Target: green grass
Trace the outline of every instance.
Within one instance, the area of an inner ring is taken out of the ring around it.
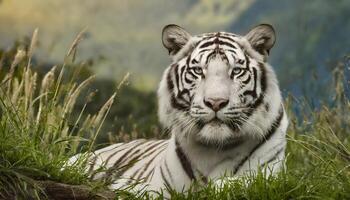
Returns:
[[[8,71],[1,81],[0,96],[0,107],[1,111],[0,128],[0,185],[1,197],[16,195],[24,198],[33,197],[37,198],[45,196],[36,183],[36,180],[51,180],[71,184],[84,184],[94,186],[100,185],[100,183],[92,183],[84,173],[85,163],[83,159],[72,166],[65,166],[68,159],[79,151],[89,151],[93,150],[94,143],[109,110],[114,100],[115,94],[113,94],[95,115],[87,115],[84,119],[80,113],[76,118],[72,120],[73,108],[80,94],[95,77],[90,77],[80,83],[75,83],[75,77],[63,78],[68,65],[73,63],[77,44],[81,37],[81,33],[73,43],[60,70],[54,66],[41,80],[37,80],[38,74],[32,71],[31,60],[32,51],[35,47],[37,33],[35,32],[28,52],[19,49]],[[80,112],[84,112],[86,104]],[[88,96],[86,101],[90,101]]]
[[[96,114],[84,115],[86,105],[91,100],[91,96],[81,97],[81,91],[87,88],[93,77],[89,78],[78,83],[76,79],[77,69],[70,70],[69,66],[74,62],[77,44],[81,39],[81,33],[76,39],[64,60],[63,66],[52,68],[50,72],[41,77],[33,70],[31,59],[37,38],[37,33],[34,33],[32,43],[28,46],[27,51],[19,50],[5,74],[4,68],[0,73],[0,198],[16,195],[20,199],[43,199],[47,198],[37,182],[39,180],[50,180],[70,184],[82,184],[93,188],[106,188],[106,183],[102,182],[91,181],[83,172],[86,164],[83,159],[72,166],[65,166],[66,161],[77,152],[93,150],[96,146],[95,141],[116,95],[111,96]],[[265,177],[263,171],[255,175],[251,174],[234,181],[227,181],[220,190],[212,184],[204,187],[196,185],[186,193],[178,193],[170,191],[172,199],[350,199],[350,101],[345,95],[344,69],[338,66],[334,74],[334,98],[331,106],[323,105],[316,109],[311,108],[304,100],[298,100],[291,97],[286,99],[286,106],[290,120],[290,125],[288,131],[288,142],[286,168],[275,177]],[[116,195],[126,199],[151,198],[148,193],[132,194],[127,191],[115,191]],[[78,114],[73,112],[77,98],[86,98],[86,103]],[[162,199],[161,193],[158,199]]]
[[[172,192],[172,199],[254,199],[259,200],[264,199],[268,200],[273,199],[350,199],[350,101],[340,94],[335,97],[336,105],[332,108],[323,105],[319,110],[308,110],[308,106],[299,101],[292,100],[292,98],[288,98],[287,107],[291,124],[288,131],[288,143],[286,164],[286,168],[280,172],[277,176],[266,177],[264,172],[269,169],[263,169],[257,174],[248,174],[240,179],[227,182],[221,189],[217,189],[213,183],[206,187],[195,187],[187,193],[180,193]],[[295,106],[300,109],[304,110],[302,117],[296,117],[291,108]],[[148,196],[145,193],[143,197]]]

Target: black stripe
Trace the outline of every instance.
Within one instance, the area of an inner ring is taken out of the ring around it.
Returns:
[[[150,165],[153,161],[164,149],[161,150],[154,155],[144,167],[141,173],[137,176],[137,180],[139,180],[148,169]],[[146,176],[147,177],[149,174]]]
[[[135,151],[133,151],[131,156],[129,156],[129,157],[125,155],[126,156],[122,155],[121,157],[125,157],[127,158],[123,160],[124,163],[128,163],[136,158],[140,157],[144,152],[141,152],[143,148],[148,147],[148,146],[153,144],[153,141],[151,141],[147,140],[139,144],[133,148],[131,148]],[[113,164],[116,166],[117,166],[117,163]],[[119,162],[119,164],[122,164],[122,162]],[[130,161],[128,160],[130,157]]]
[[[225,41],[219,40],[218,40],[217,44],[231,47],[232,49],[236,49],[238,48],[231,43]]]
[[[185,92],[187,91],[180,91],[180,77],[178,72],[179,68],[179,65],[176,65],[174,69],[175,76],[176,80],[177,88],[177,95],[175,98],[175,94],[171,95],[174,97],[171,99],[174,104],[173,105],[174,107],[182,110],[183,109],[187,110],[189,107],[189,103],[182,97],[183,93],[183,92],[187,93]],[[181,104],[176,98],[178,98],[182,100],[184,103],[185,104]],[[183,67],[181,70],[182,70],[185,68]]]
[[[97,157],[99,155],[97,155],[93,158],[95,158],[93,163],[91,164],[88,172],[90,174],[91,172],[90,179],[93,180],[96,174],[97,173],[93,171],[93,168],[96,163]],[[112,157],[118,153],[126,149],[128,149],[126,148],[130,146],[125,144],[125,146],[128,146],[124,148],[115,152],[108,157],[107,158],[104,162],[106,165]]]
[[[171,70],[168,71],[167,80],[167,84],[168,88],[171,98],[171,106],[176,109],[184,111],[188,110],[189,107],[185,105],[180,104],[176,99],[175,95],[173,89],[174,91],[174,86],[171,75]]]
[[[193,64],[197,64],[199,62],[195,59],[194,59],[190,62]]]
[[[135,154],[141,152],[141,153],[137,155],[130,159],[132,160],[129,161],[126,160],[124,161],[128,163],[129,170],[135,163],[135,162],[139,161],[140,156],[147,157],[147,156],[143,154],[151,150],[156,147],[160,144],[164,142],[164,141],[159,142],[155,142],[155,145],[154,143],[152,140],[153,144],[150,144],[150,146],[145,146],[148,147],[147,149],[143,150],[144,147],[139,148],[141,147],[140,146],[136,147],[140,149],[138,149],[134,152],[132,153]],[[129,164],[130,162],[130,166]]]
[[[159,141],[155,141],[155,144],[154,144],[150,146],[146,149],[144,151],[145,153],[152,150],[159,145],[160,145],[165,142],[167,141],[161,140]],[[144,156],[146,157],[153,152],[155,151],[152,151],[152,152]],[[164,145],[165,144],[161,145],[164,146]]]
[[[263,63],[259,63],[259,67],[261,71],[261,80],[260,78],[261,89],[263,93],[265,92],[267,87],[266,72],[265,67]]]
[[[215,36],[215,34],[208,34],[210,35],[203,36],[202,39],[201,37],[202,41],[209,40],[213,39]]]
[[[160,166],[160,170],[163,181],[164,181],[167,188],[167,189],[171,189],[172,188],[169,182],[165,176],[165,174],[164,174],[162,166]]]
[[[151,171],[146,175],[144,179],[146,182],[150,180],[150,178],[151,180],[153,176],[155,171],[155,168],[151,169],[153,170],[149,170]]]
[[[214,44],[215,44],[215,39],[214,41],[210,41],[206,42],[199,46],[199,48],[205,48]]]
[[[172,68],[173,68],[177,65],[172,65],[170,69],[168,71],[167,80],[167,84],[169,92],[172,93],[174,88],[174,85],[172,80],[171,73]]]
[[[144,152],[152,151],[148,153],[149,154],[143,155],[142,159],[146,159],[148,156],[152,155],[155,151],[159,150],[159,148],[162,148],[165,144],[162,145],[158,148],[156,148],[154,147],[158,147],[161,144],[165,142],[166,141],[163,141],[159,142],[154,142],[157,143],[144,150]],[[143,168],[144,167],[141,167],[133,173],[130,177],[130,179],[127,184],[131,184],[130,183],[134,178]],[[142,173],[138,176],[137,180],[139,180],[142,175]],[[156,155],[157,155],[165,149],[161,149]]]
[[[226,60],[226,63],[229,63],[228,57],[227,57],[225,52],[223,51],[219,51],[219,53],[221,57],[225,62]]]
[[[203,173],[198,170],[197,171],[197,172],[199,175],[203,183],[206,184],[208,183],[208,179]]]
[[[129,155],[129,154],[135,149],[131,148],[127,151],[121,156],[119,158],[112,167],[108,168],[104,175],[104,178],[110,179],[112,178],[112,174],[116,172],[118,172],[119,175],[119,172],[117,171],[124,171],[122,166],[121,168],[120,166],[119,166],[122,161],[123,161],[125,157]]]
[[[236,43],[236,41],[232,38],[231,38],[228,36],[220,35],[220,38],[229,40],[230,41],[234,43]]]
[[[174,69],[175,78],[176,86],[178,88],[176,88],[178,92],[178,94],[180,89],[179,76],[178,71],[179,65],[176,65]]]
[[[210,48],[206,49],[203,49],[198,52],[198,54],[200,54],[204,52],[213,50]],[[200,59],[201,61],[201,56]],[[203,55],[204,54],[202,54],[202,55]]]
[[[242,81],[243,84],[248,84],[251,79],[251,78],[250,74],[247,79]],[[245,74],[245,73],[244,72],[244,74]]]
[[[190,102],[185,99],[184,96],[185,95],[187,94],[188,98],[190,95],[189,90],[187,89],[182,90],[178,95],[178,98],[185,102],[186,105],[189,106],[190,106]]]
[[[92,164],[91,162],[88,170],[88,174],[94,175],[92,173],[97,160],[97,155],[93,157],[95,158],[92,159]],[[90,177],[91,179],[94,177]]]
[[[175,141],[176,147],[176,149],[175,150],[178,157],[182,166],[182,167],[188,176],[191,180],[196,180],[191,164],[187,157],[184,153],[182,149],[178,143],[179,142]]]
[[[105,177],[109,177],[110,176],[116,171],[118,171],[118,174],[121,175],[128,169],[131,168],[127,165],[132,161],[134,161],[133,158],[128,162],[124,164],[123,162],[125,162],[128,157],[129,154],[134,153],[134,154],[139,152],[141,150],[139,149],[131,148],[122,155],[119,158],[113,165],[113,166],[108,169],[105,174]],[[145,144],[148,141],[144,141],[140,144],[138,144],[137,148],[141,147],[139,145]],[[132,166],[135,163],[131,163]],[[124,165],[121,165],[122,164]]]
[[[245,55],[246,63],[246,69],[250,70],[248,69],[250,69],[249,65],[250,67],[250,59],[246,53],[243,55]]]
[[[204,54],[205,53],[200,52],[199,55],[200,55],[199,60],[201,61]],[[210,50],[209,48],[208,50]]]
[[[189,55],[186,60],[186,65],[189,66],[190,66],[190,60],[192,59],[191,56],[192,55]]]
[[[257,73],[257,69],[255,68],[253,68],[254,81],[253,96],[255,99],[257,96],[257,78],[258,74]]]
[[[165,161],[164,161],[166,169],[172,183],[174,183],[174,180],[170,171],[169,167],[167,163],[167,162],[166,158]]]
[[[231,54],[232,59],[235,60],[237,58],[234,56],[237,56],[235,53],[233,54]],[[232,64],[235,65],[235,62]]]
[[[193,80],[188,79],[187,75],[186,77],[187,74],[185,74],[184,81],[188,84],[194,83],[193,82]]]
[[[205,64],[208,64],[209,60],[216,52],[214,50],[213,52],[209,53],[206,58]]]
[[[119,145],[115,147],[110,149],[104,150],[104,148],[99,149],[94,152],[95,153],[99,155],[103,154],[107,152],[115,150],[120,147],[121,147],[126,144],[128,143],[115,143],[117,144],[112,144],[111,146],[114,145],[120,144]],[[110,147],[110,146],[106,146],[108,147],[104,147],[106,148]],[[98,152],[99,151],[101,152]]]
[[[198,76],[195,74],[194,74],[192,69],[188,68],[187,73],[191,75],[194,79],[198,79]]]
[[[262,92],[261,93],[255,102],[249,107],[253,108],[248,112],[245,114],[248,116],[252,115],[253,111],[259,106],[263,103],[264,96],[267,88],[266,71],[263,63],[259,63],[260,71],[261,69],[261,74],[260,83]],[[255,69],[254,67],[253,69]]]
[[[253,90],[247,90],[243,92],[243,95],[249,95],[253,97],[254,99],[257,98],[257,72],[256,68],[253,68],[253,72],[254,82]]]
[[[279,154],[285,150],[285,146],[284,146],[277,151],[276,152],[271,158],[262,164],[261,165],[262,167],[266,165],[267,165],[273,161],[277,158]]]
[[[243,111],[246,115],[248,117],[252,115],[253,113],[257,108],[259,106],[263,103],[264,95],[262,94],[261,93],[257,99],[256,99],[254,103],[250,105],[250,109],[247,111]]]
[[[183,81],[182,81],[184,77],[184,73],[186,66],[182,66],[182,68],[180,70],[180,78],[182,79],[180,79],[182,87],[184,88],[184,86]]]
[[[147,141],[143,139],[138,139],[140,140],[131,141],[133,142],[126,143],[118,147],[125,147],[123,148],[118,150],[113,153],[109,156],[107,158],[104,162],[106,164],[108,163],[110,159],[120,152],[127,149],[128,147],[129,149],[131,145],[134,145],[134,143],[137,143],[141,141]],[[91,177],[92,179],[94,175],[92,175]]]
[[[236,58],[233,56],[238,54],[235,52],[237,51],[230,49],[225,49],[225,51],[232,52],[230,53],[235,54],[233,55],[232,56],[234,60]]]
[[[243,76],[247,73],[248,70],[241,68],[242,72],[242,73],[237,76],[236,78],[239,78]],[[232,72],[232,74],[233,74],[233,73]],[[249,75],[249,77],[250,77],[250,76]]]
[[[279,113],[277,117],[271,125],[269,129],[265,135],[264,139],[259,142],[249,153],[246,157],[243,158],[235,168],[233,171],[235,175],[237,172],[250,157],[255,151],[259,148],[267,141],[268,141],[275,132],[279,127],[284,114],[284,111],[282,105],[279,110]]]

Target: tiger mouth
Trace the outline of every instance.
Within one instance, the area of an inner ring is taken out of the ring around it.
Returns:
[[[229,127],[233,132],[237,132],[239,130],[239,126],[243,125],[242,124],[239,120],[232,120],[229,122],[220,119],[216,116],[210,120],[206,122],[202,120],[199,120],[197,123],[197,124],[200,129],[205,128],[203,127],[207,125],[216,126],[225,125]]]
[[[225,122],[217,117],[216,115],[215,117],[207,122],[205,123],[208,124],[214,124],[215,125],[224,124]]]

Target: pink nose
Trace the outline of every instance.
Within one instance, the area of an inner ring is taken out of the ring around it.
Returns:
[[[207,98],[209,99],[204,99],[204,104],[208,107],[212,109],[212,110],[216,112],[218,111],[227,105],[229,101],[228,99],[220,98]]]

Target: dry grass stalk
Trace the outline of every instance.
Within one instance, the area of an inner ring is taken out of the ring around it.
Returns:
[[[117,90],[118,90],[125,84],[126,84],[130,76],[130,75],[129,71],[123,78],[119,84],[118,83]]]
[[[41,94],[46,93],[50,90],[53,85],[55,76],[55,71],[57,67],[58,66],[53,66],[49,72],[45,74],[44,78],[43,78],[41,86],[41,90],[40,92]]]
[[[17,52],[11,65],[9,73],[9,76],[11,79],[15,70],[15,67],[25,58],[26,54],[25,50],[21,49],[23,48],[18,48],[20,49],[17,49]]]
[[[28,61],[27,68],[29,68],[31,64],[31,60],[36,46],[37,46],[38,42],[38,33],[39,29],[37,28],[36,28],[33,33],[31,41],[28,52],[27,57],[28,55]]]
[[[94,80],[95,76],[90,76],[90,77],[82,82],[74,91],[74,92],[68,94],[69,98],[68,100],[64,111],[63,114],[66,115],[66,114],[71,112],[75,104],[77,98],[82,90]]]
[[[2,81],[2,83],[6,83],[7,81],[7,86],[9,90],[11,87],[11,79],[13,78],[14,70],[15,72],[15,67],[25,58],[26,54],[26,52],[21,48],[19,48],[10,67],[9,73],[6,76]],[[7,91],[7,94],[9,94],[9,91]],[[4,58],[5,57],[2,57],[2,61]]]
[[[93,145],[94,145],[98,135],[101,129],[102,125],[106,118],[106,117],[110,110],[112,105],[113,105],[116,94],[116,91],[101,108],[96,116],[94,116],[91,120],[91,125],[96,128],[98,126],[97,130],[94,133],[93,138],[89,146],[88,152],[91,152],[92,150]]]
[[[66,58],[72,57],[71,62],[74,62],[75,58],[78,45],[81,41],[83,38],[85,31],[86,33],[87,28],[84,28],[77,36],[74,40],[70,48],[67,53]]]
[[[101,108],[95,118],[94,117],[93,126],[95,127],[100,124],[101,124],[102,121],[104,117],[108,112],[108,111],[112,105],[114,101],[116,94],[115,92]]]
[[[38,110],[36,118],[36,123],[39,124],[43,107],[48,101],[48,94],[54,83],[56,66],[53,66],[49,72],[45,74],[41,84],[40,92],[39,97],[40,95],[40,101]]]
[[[14,105],[18,104],[18,98],[20,95],[21,90],[22,92],[23,86],[23,81],[20,82],[20,84],[17,78],[15,79],[13,79],[12,88],[12,93],[13,93],[11,97],[11,101]]]

